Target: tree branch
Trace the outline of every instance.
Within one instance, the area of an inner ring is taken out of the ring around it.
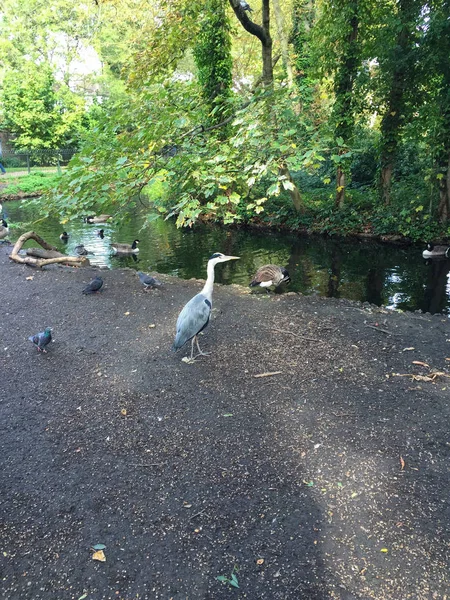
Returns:
[[[246,31],[255,36],[260,40],[263,45],[267,44],[269,40],[266,31],[259,25],[253,22],[249,17],[246,11],[244,11],[240,4],[239,0],[229,0],[230,5],[232,8],[236,16]]]

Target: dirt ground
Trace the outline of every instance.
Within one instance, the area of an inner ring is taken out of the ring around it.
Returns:
[[[40,271],[8,261],[9,246],[0,248],[0,300],[2,320],[0,352],[1,388],[0,419],[0,591],[6,600],[259,599],[423,600],[450,598],[449,572],[450,322],[442,316],[395,313],[356,303],[292,295],[249,294],[244,288],[215,286],[213,319],[200,344],[213,353],[190,366],[181,360],[187,352],[171,353],[176,317],[186,301],[201,289],[201,282],[162,277],[164,288],[145,293],[132,270],[102,271],[105,287],[100,294],[85,297],[80,292],[96,270],[57,268]],[[53,327],[54,342],[43,356],[26,338],[47,326]],[[106,562],[94,560],[94,546],[102,543]]]

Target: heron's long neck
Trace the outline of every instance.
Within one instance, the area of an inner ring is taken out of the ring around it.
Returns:
[[[215,264],[209,260],[207,268],[207,279],[201,293],[205,295],[210,301],[212,297],[214,279],[215,274],[214,271]]]

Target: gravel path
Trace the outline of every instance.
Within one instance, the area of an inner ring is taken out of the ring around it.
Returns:
[[[1,396],[0,411],[0,591],[6,600],[118,600],[327,599],[445,599],[449,593],[449,502],[450,320],[439,316],[394,313],[355,303],[295,295],[250,295],[243,288],[215,286],[213,319],[202,340],[202,348],[213,352],[190,366],[180,360],[187,352],[171,353],[175,322],[181,307],[202,287],[199,281],[182,281],[161,275],[165,287],[145,294],[135,273],[129,270],[103,271],[104,289],[98,295],[84,296],[80,292],[97,270],[57,268],[39,271],[9,262],[7,246],[0,251],[2,325],[0,345]],[[39,354],[26,338],[49,325],[55,330],[48,354]],[[94,560],[94,545],[103,544],[106,562]]]

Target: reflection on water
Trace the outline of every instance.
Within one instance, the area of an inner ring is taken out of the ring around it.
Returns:
[[[178,230],[172,222],[158,220],[141,229],[145,216],[136,213],[133,218],[117,227],[113,224],[90,225],[79,220],[65,225],[70,237],[66,244],[58,238],[64,228],[55,220],[49,219],[32,226],[47,241],[69,254],[74,253],[75,246],[83,244],[90,253],[88,257],[92,264],[112,268],[129,267],[142,271],[166,273],[183,278],[205,278],[207,258],[215,251],[240,256],[241,260],[224,264],[216,270],[216,280],[222,283],[248,285],[257,268],[270,262],[287,267],[293,281],[286,289],[309,294],[358,300],[400,309],[450,313],[450,260],[423,261],[420,247],[399,248],[378,243],[331,239],[317,236],[303,236],[290,233],[268,233],[247,229],[231,230],[217,226],[212,227],[200,226],[192,230]],[[21,205],[17,201],[3,204],[9,224],[31,221],[40,218],[36,207]],[[110,243],[130,243],[137,238],[141,241],[137,255],[115,256],[111,254]],[[12,228],[10,236],[12,240],[31,227],[25,225],[20,228]],[[103,239],[96,233],[101,227],[104,231]]]

